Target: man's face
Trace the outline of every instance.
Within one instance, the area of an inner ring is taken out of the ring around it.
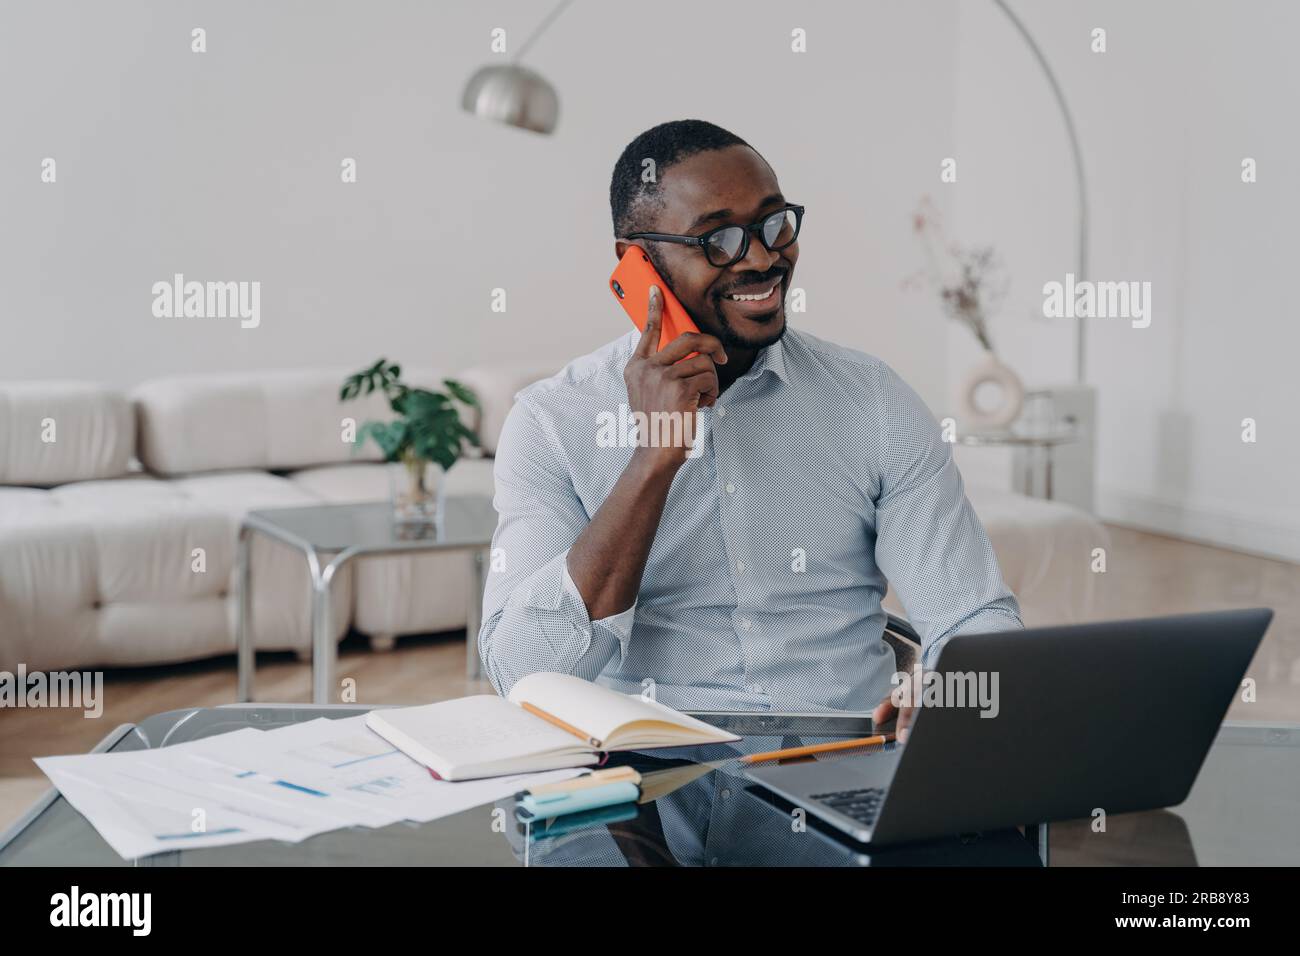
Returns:
[[[747,253],[742,259],[722,269],[711,264],[700,247],[640,239],[663,279],[702,331],[716,335],[727,348],[760,349],[781,339],[786,327],[784,300],[798,255],[798,242],[776,252],[768,251],[752,232]],[[663,175],[660,192],[665,206],[647,231],[697,236],[723,225],[747,226],[786,205],[775,176],[766,162],[748,147],[734,146],[696,154],[670,167]],[[753,296],[768,293],[764,299],[739,301],[734,295]],[[628,244],[618,242],[615,249],[620,256]]]

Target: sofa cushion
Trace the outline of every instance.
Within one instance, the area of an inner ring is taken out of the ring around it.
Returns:
[[[201,476],[181,481],[161,481],[145,474],[122,479],[73,483],[50,490],[0,487],[0,655],[0,669],[12,670],[20,661],[32,669],[57,669],[71,666],[140,664],[191,659],[233,651],[235,627],[235,545],[239,520],[248,509],[314,504],[314,497],[281,477],[255,472]],[[309,646],[309,576],[301,554],[259,535],[252,545],[254,643],[265,649],[304,649]],[[346,568],[333,584],[334,625],[339,635],[347,628],[351,603],[351,577]]]
[[[295,485],[323,501],[334,503],[380,501],[388,500],[391,494],[390,469],[401,465],[390,466],[386,463],[354,463],[349,464],[322,466],[298,470],[287,474],[287,478]],[[480,495],[491,498],[494,492],[493,460],[485,458],[463,458],[446,475],[446,493],[450,495]]]
[[[339,388],[351,370],[338,369],[185,376],[154,380],[138,386],[132,394],[139,428],[139,459],[149,471],[167,476],[228,469],[260,469],[285,470],[312,465],[361,460],[377,460],[382,457],[372,441],[360,445],[345,441],[344,421],[350,419],[358,426],[370,419],[388,421],[395,417],[383,397],[375,394],[347,402],[339,401]],[[409,384],[437,388],[445,376],[429,369],[403,373]],[[467,425],[477,425],[477,416],[467,414]]]
[[[105,386],[78,382],[19,382],[0,385],[0,485],[50,486],[72,481],[117,477],[125,474],[134,451],[135,439],[134,421],[125,394]]]

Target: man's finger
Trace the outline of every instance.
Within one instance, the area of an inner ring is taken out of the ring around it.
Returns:
[[[886,723],[894,717],[896,713],[896,708],[891,698],[886,696],[876,707],[872,713],[873,725],[880,725]]]
[[[873,722],[878,723],[882,723],[886,722],[894,716],[895,708],[890,698],[886,697],[877,704],[872,713]]]
[[[714,336],[702,333],[687,332],[680,335],[658,352],[654,359],[660,364],[671,365],[693,352],[709,355],[717,364],[725,364],[727,360],[726,352],[720,340]]]
[[[669,378],[690,378],[703,373],[716,374],[714,362],[711,357],[701,354],[697,354],[691,357],[683,359],[667,369],[666,373]]]
[[[658,350],[662,313],[663,296],[661,290],[656,286],[652,285],[649,291],[647,311],[647,320],[641,338],[633,354],[647,359]]]
[[[708,407],[712,405],[719,395],[719,385],[716,374],[711,370],[699,373],[684,380],[684,384],[689,390],[699,396],[698,401],[701,406]]]
[[[900,743],[905,742],[910,733],[910,729],[914,719],[914,707],[905,707],[900,710],[895,730],[896,738]]]

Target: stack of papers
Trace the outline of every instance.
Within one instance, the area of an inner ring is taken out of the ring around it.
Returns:
[[[454,783],[437,780],[426,769],[367,728],[364,715],[336,720],[322,718],[267,731],[250,728],[154,750],[37,758],[36,763],[57,788],[125,860],[163,852],[271,839],[294,843],[331,830],[352,826],[381,827],[403,821],[422,823],[500,799],[530,786],[576,776],[581,770],[567,769]]]

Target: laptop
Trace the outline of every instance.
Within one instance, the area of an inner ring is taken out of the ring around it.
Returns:
[[[751,769],[747,777],[863,844],[884,845],[1014,826],[1174,806],[1185,800],[1271,619],[1273,611],[1260,608],[951,637],[943,647],[905,745]]]

